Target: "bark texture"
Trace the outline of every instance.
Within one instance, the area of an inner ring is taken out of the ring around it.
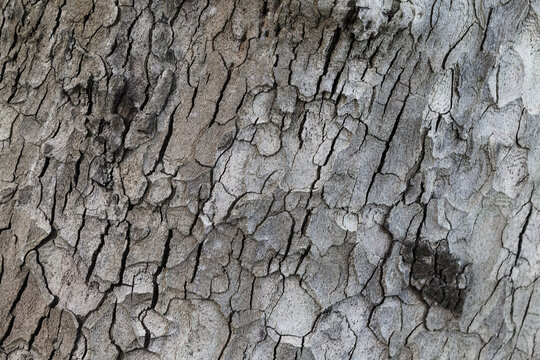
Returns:
[[[540,359],[540,1],[536,0],[56,0],[0,0],[0,359]]]

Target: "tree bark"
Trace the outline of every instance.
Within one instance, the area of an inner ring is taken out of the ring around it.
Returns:
[[[263,0],[0,0],[0,326],[0,359],[540,359],[540,0]]]

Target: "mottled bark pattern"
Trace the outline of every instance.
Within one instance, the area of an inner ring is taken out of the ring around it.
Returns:
[[[0,0],[0,359],[540,359],[540,0]]]

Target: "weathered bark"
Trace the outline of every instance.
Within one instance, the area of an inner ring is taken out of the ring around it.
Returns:
[[[264,0],[92,0],[1,0],[0,31],[0,359],[243,359],[540,359],[540,68],[540,0]]]

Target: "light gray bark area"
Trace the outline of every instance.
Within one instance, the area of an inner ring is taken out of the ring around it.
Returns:
[[[148,0],[0,0],[0,359],[540,359],[540,1],[536,0]]]

